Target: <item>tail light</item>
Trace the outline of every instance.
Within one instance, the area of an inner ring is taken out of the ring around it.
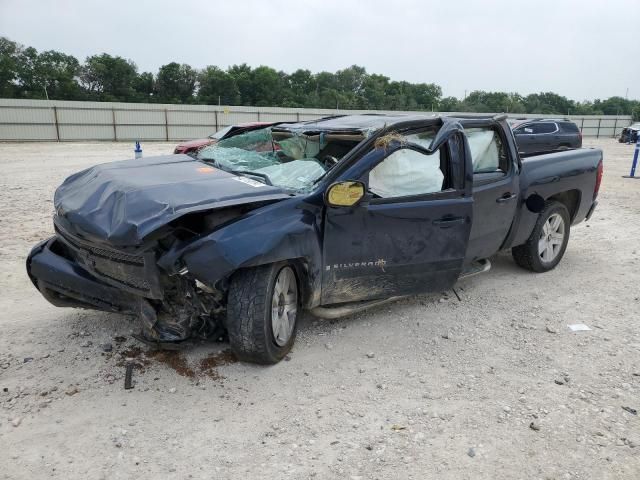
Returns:
[[[597,169],[596,183],[595,183],[593,199],[595,200],[599,192],[600,187],[603,174],[603,163],[602,158],[598,164]]]

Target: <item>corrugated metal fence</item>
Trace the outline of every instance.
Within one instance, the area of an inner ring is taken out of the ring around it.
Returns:
[[[266,107],[120,103],[0,99],[0,141],[123,141],[140,140],[175,141],[203,137],[229,125],[260,121],[298,121],[311,120],[334,114],[373,113],[368,111]],[[619,135],[620,130],[631,123],[631,116],[568,116],[580,127],[584,136],[609,137]],[[513,118],[539,118],[545,115],[518,115]],[[392,112],[397,113],[423,113],[430,116],[434,112]],[[381,114],[387,111],[374,111]]]

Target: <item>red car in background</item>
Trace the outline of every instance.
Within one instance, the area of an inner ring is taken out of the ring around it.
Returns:
[[[256,129],[264,128],[275,124],[272,122],[253,122],[242,124],[229,126],[220,130],[204,139],[197,139],[183,142],[176,146],[174,150],[174,154],[185,154],[193,156],[203,147],[214,144],[223,139],[245,132]]]

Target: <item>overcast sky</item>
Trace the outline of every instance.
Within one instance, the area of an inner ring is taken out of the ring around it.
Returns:
[[[335,71],[354,64],[364,66],[368,72],[384,74],[394,80],[438,83],[446,95],[463,96],[465,91],[480,90],[514,91],[524,94],[543,91],[553,91],[577,100],[623,96],[629,88],[629,98],[640,99],[640,0],[486,0],[482,1],[460,0],[377,0],[361,1],[339,0],[235,0],[231,1],[179,0],[0,0],[0,35],[41,50],[55,49],[75,56],[81,61],[89,55],[105,52],[132,59],[142,71],[156,72],[159,66],[174,61],[201,68],[207,65],[226,66],[245,62],[253,66],[266,65],[289,72],[301,67],[314,71]]]

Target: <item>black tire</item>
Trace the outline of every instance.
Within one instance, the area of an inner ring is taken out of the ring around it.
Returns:
[[[293,267],[285,263],[278,263],[258,267],[240,270],[231,277],[228,295],[226,325],[232,350],[240,360],[250,362],[262,364],[274,364],[281,360],[291,349],[295,339],[298,320],[300,316],[300,286]],[[276,281],[280,272],[286,268],[293,270],[297,292],[296,297],[296,311],[294,321],[293,330],[287,342],[283,345],[277,345],[272,326],[272,298]]]
[[[531,271],[539,273],[546,272],[556,267],[561,260],[566,250],[570,234],[570,218],[569,213],[565,205],[559,202],[554,201],[550,201],[545,203],[545,208],[540,214],[533,230],[526,243],[512,248],[512,255],[516,263],[520,266]],[[545,224],[553,214],[559,214],[564,223],[564,237],[559,249],[551,261],[544,261],[539,250],[539,244]]]

